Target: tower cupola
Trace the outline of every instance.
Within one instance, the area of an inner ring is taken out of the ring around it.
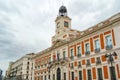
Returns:
[[[62,5],[59,9],[59,16],[67,16],[67,11],[66,7]]]

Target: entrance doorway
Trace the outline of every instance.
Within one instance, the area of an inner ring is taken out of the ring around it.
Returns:
[[[61,71],[59,67],[57,70],[57,80],[61,80]]]
[[[98,68],[97,70],[98,76],[98,80],[103,80],[102,72],[102,68]]]
[[[110,67],[110,68],[111,80],[116,80],[116,78],[115,67],[114,66]]]

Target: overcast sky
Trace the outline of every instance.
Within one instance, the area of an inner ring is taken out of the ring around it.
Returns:
[[[54,22],[58,14],[58,12],[59,8],[62,4],[66,6],[68,11],[68,15],[72,20],[72,28],[75,29],[82,31],[106,19],[119,12],[120,12],[120,0],[0,0],[0,68],[5,71],[7,69],[9,61],[14,61],[19,58],[28,53],[41,51],[51,46],[51,38],[55,33],[55,22]]]

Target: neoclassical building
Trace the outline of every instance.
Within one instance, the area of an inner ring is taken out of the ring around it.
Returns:
[[[65,6],[61,6],[59,10],[59,14],[56,19],[55,21],[56,25],[56,30],[55,34],[52,38],[52,46],[42,51],[37,53],[35,57],[33,58],[33,62],[34,68],[32,73],[33,79],[34,80],[120,80],[120,13],[117,14],[104,21],[101,22],[96,25],[89,28],[83,31],[81,31],[75,30],[71,28],[71,19],[67,14],[67,10]]]
[[[10,62],[9,65],[9,66],[6,72],[5,79],[6,80],[32,80],[32,72],[33,68],[32,70],[33,66],[32,62],[33,63],[32,61],[32,57],[36,56],[35,55],[34,53],[30,53],[28,54],[27,54],[22,57],[14,62]]]

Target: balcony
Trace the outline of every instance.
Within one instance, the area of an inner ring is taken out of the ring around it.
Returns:
[[[81,58],[81,53],[77,54],[78,59],[80,56]]]
[[[99,53],[100,52],[100,48],[96,48],[95,51],[95,53]]]
[[[53,65],[57,65],[61,63],[62,64],[68,62],[68,58],[66,57],[62,58],[59,59],[55,60],[54,60],[50,62],[49,63],[49,67],[52,67]]]
[[[60,59],[61,63],[64,63],[68,61],[68,58],[66,57],[64,57]]]
[[[102,63],[100,62],[102,61],[98,60],[96,61],[96,65],[98,65]]]
[[[78,68],[81,68],[81,65],[79,63]]]
[[[87,62],[86,66],[89,67],[87,66],[91,66],[90,62]]]
[[[74,69],[74,66],[72,65],[69,67],[72,69]]]
[[[109,50],[113,48],[113,46],[111,45],[107,45],[106,48],[106,50]]]
[[[73,60],[74,60],[74,56],[70,56],[70,59]]]
[[[86,57],[88,55],[90,55],[90,51],[86,51],[85,53]]]

